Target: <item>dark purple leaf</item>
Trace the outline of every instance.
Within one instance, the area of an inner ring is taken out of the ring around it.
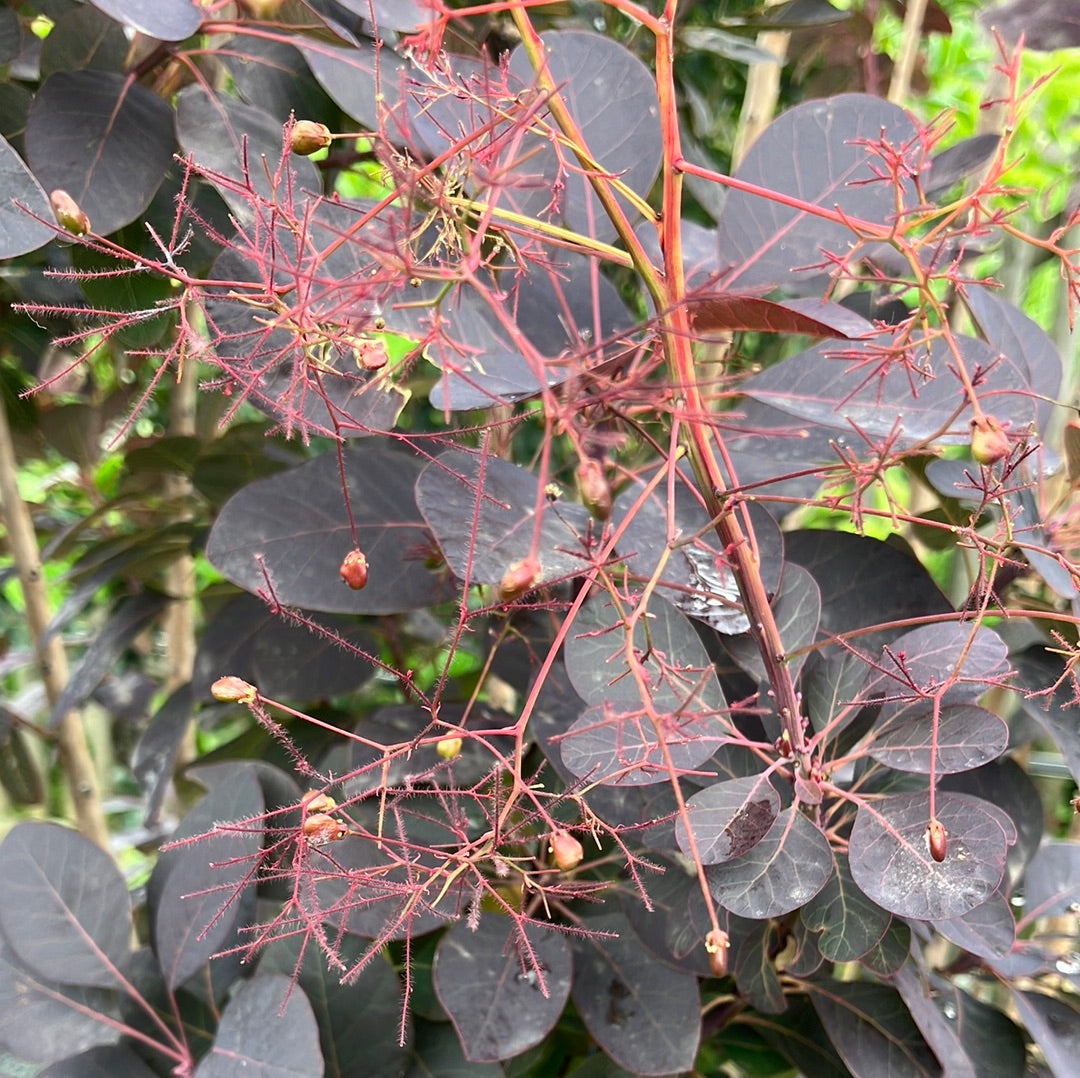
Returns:
[[[1032,567],[1052,589],[1065,599],[1074,599],[1079,593],[1074,577],[1074,570],[1067,551],[1061,549],[1060,544],[1050,538],[1046,524],[1040,511],[1035,491],[1027,486],[1017,490],[1010,490],[1007,495],[1008,511],[1013,522],[1013,538]]]
[[[1025,880],[1025,917],[1052,917],[1075,913],[1080,891],[1080,844],[1066,841],[1045,841],[1029,865]]]
[[[1071,0],[1012,0],[1012,2],[981,12],[978,20],[1001,35],[1005,42],[1013,48],[1023,36],[1025,49],[1047,52],[1080,46],[1080,15]]]
[[[570,502],[550,502],[532,473],[507,461],[453,450],[439,456],[423,470],[416,484],[416,502],[454,574],[469,585],[499,583],[512,565],[534,554],[541,569],[536,583],[544,583],[583,570],[587,564],[584,536],[588,514],[582,505]]]
[[[459,1035],[468,1060],[482,1062],[507,1059],[541,1043],[557,1023],[571,990],[571,954],[563,936],[554,929],[525,924],[523,941],[512,918],[486,914],[475,929],[461,920],[444,935],[436,951],[433,972],[434,986]]]
[[[999,402],[980,385],[980,396],[986,408],[1001,424],[1018,433],[1033,421],[1036,434],[1044,436],[1051,421],[1052,401],[1058,391],[1061,378],[1061,361],[1056,347],[1047,334],[1037,323],[988,288],[973,285],[964,289],[964,300],[983,337],[992,348],[1006,356],[1026,378],[1027,387],[1033,395],[1041,394],[1051,400],[1033,398],[1023,402],[1007,399]]]
[[[906,714],[896,719],[882,721],[876,728],[868,753],[879,762],[895,769],[923,774],[950,774],[974,769],[999,757],[1008,748],[1008,727],[1000,717],[983,708],[968,705],[944,706],[938,714],[936,728],[931,714],[912,715]]]
[[[923,567],[916,559],[890,544],[868,537],[825,530],[803,530],[784,533],[785,557],[810,571],[822,595],[821,630],[826,633],[838,634],[861,628],[927,615],[951,613],[953,608]],[[884,639],[894,639],[901,634],[898,629],[868,635],[860,633],[857,643],[861,649],[877,649]]]
[[[1060,751],[1075,781],[1080,782],[1080,738],[1076,716],[1076,692],[1065,673],[1060,657],[1048,654],[1044,647],[1031,648],[1012,657],[1024,689],[1018,696],[1023,712],[1046,732]],[[1051,693],[1046,692],[1047,686],[1058,685]]]
[[[211,684],[222,675],[237,676],[257,686],[262,693],[273,698],[292,700],[328,699],[355,690],[372,676],[372,667],[357,656],[346,658],[341,641],[372,656],[379,649],[364,629],[344,618],[319,618],[319,623],[330,635],[319,635],[306,626],[297,625],[270,611],[265,603],[245,594],[226,604],[208,620],[199,639],[192,678],[194,688],[208,698]]]
[[[911,931],[907,923],[894,918],[882,940],[877,944],[859,960],[860,965],[877,976],[888,977],[910,960],[911,940]]]
[[[1011,878],[1018,878],[1039,847],[1044,828],[1042,799],[1031,778],[1012,757],[1004,757],[979,769],[944,778],[939,788],[972,795],[995,805],[1008,815],[1017,833],[1017,842],[1010,848],[1008,860]]]
[[[1007,676],[1010,668],[1006,645],[998,634],[985,626],[973,627],[969,624],[951,622],[925,626],[909,631],[891,644],[892,657],[887,655],[881,662],[882,673],[867,690],[884,693],[883,714],[890,718],[916,711],[928,711],[930,695],[939,695],[943,702],[952,704],[973,702],[986,691],[990,684]],[[954,675],[957,680],[942,693],[941,686]]]
[[[861,655],[847,651],[826,654],[815,653],[808,656],[802,678],[801,689],[813,730],[820,733],[830,724],[831,741],[850,725],[862,709],[853,705],[870,673],[870,668]]]
[[[1031,991],[1023,991],[1013,988],[1011,993],[1019,1016],[1056,1078],[1071,1078],[1076,1072],[1076,1064],[1080,1054],[1080,1010],[1063,999]]]
[[[1016,931],[1016,922],[1011,906],[999,889],[990,899],[958,918],[934,921],[934,928],[945,938],[967,951],[985,959],[997,959],[1009,954],[1014,946]]]
[[[776,967],[772,947],[775,942],[775,926],[768,921],[761,921],[754,924],[735,952],[732,970],[739,993],[758,1012],[765,1014],[779,1014],[786,1009],[786,1000]]]
[[[574,1003],[590,1034],[616,1064],[638,1075],[666,1075],[691,1069],[701,1036],[697,979],[689,974],[676,972],[652,958],[637,941],[629,924],[621,914],[611,913],[585,919],[584,927],[593,932],[616,932],[616,938],[589,938],[574,941],[574,975],[572,991]]]
[[[1024,1035],[1015,1023],[1000,1010],[976,999],[947,982],[934,977],[934,989],[937,1004],[950,1024],[954,1024],[960,1041],[979,1078],[1022,1078],[1026,1073],[1026,1048]]]
[[[788,1059],[804,1074],[820,1078],[850,1078],[851,1074],[838,1056],[813,1007],[805,997],[798,996],[790,999],[788,1009],[780,1015],[763,1016],[755,1019],[755,1026],[765,1041]]]
[[[346,1078],[361,1067],[372,1076],[400,1074],[408,1053],[400,1043],[401,997],[402,990],[399,978],[388,960],[381,955],[368,963],[355,979],[343,985],[339,969],[329,968],[324,954],[315,946],[303,946],[303,937],[298,935],[275,941],[266,948],[259,961],[258,975],[277,974],[291,977],[297,973],[297,984],[307,998],[318,1024],[327,1078]],[[347,969],[359,961],[367,949],[367,943],[356,937],[345,936],[334,941],[335,952]]]
[[[302,990],[287,976],[272,974],[243,982],[227,1004],[212,1046],[197,1068],[194,1078],[274,1078],[286,1074],[291,1078],[324,1078],[323,1055],[319,1045],[318,1027],[311,1006]]]
[[[453,1027],[449,1022],[422,1021],[417,1023],[414,1038],[410,1045],[412,1065],[406,1073],[406,1078],[504,1078],[504,1069],[497,1063],[471,1063],[466,1060],[458,1037]]]
[[[290,199],[298,206],[302,205],[302,192],[321,192],[321,180],[316,165],[306,158],[284,153],[282,121],[257,108],[223,96],[212,96],[199,83],[186,86],[177,96],[175,121],[177,137],[184,152],[192,157],[198,166],[228,178],[230,183],[212,181],[237,220],[245,227],[263,215],[255,209],[260,200]]]
[[[50,727],[54,728],[68,711],[82,704],[137,635],[145,630],[161,613],[169,601],[166,596],[155,592],[145,592],[139,595],[123,601],[96,636],[71,673],[68,681],[53,706],[49,720]]]
[[[145,211],[163,179],[174,152],[172,113],[167,104],[140,84],[119,73],[86,71],[60,71],[50,76],[36,94],[29,113],[25,138],[28,160],[43,190],[65,189],[88,216],[93,230],[103,236],[138,218]]]
[[[665,744],[676,769],[692,769],[704,763],[730,731],[721,717],[726,706],[715,669],[692,625],[679,611],[654,594],[648,604],[648,618],[635,621],[633,645],[646,680],[641,687],[632,675],[624,654],[627,641],[620,614],[600,598],[584,605],[564,646],[567,672],[576,692],[591,706],[561,737],[562,761],[573,774],[597,782],[644,784],[666,781],[669,777],[654,720],[661,724]]]
[[[152,916],[154,950],[169,989],[178,988],[199,971],[233,934],[240,909],[240,894],[253,883],[246,880],[262,843],[263,824],[255,819],[264,811],[264,799],[251,767],[237,766],[230,781],[214,787],[184,818],[171,841],[208,835],[162,853],[154,867],[147,893]]]
[[[191,683],[185,683],[173,692],[156,712],[140,736],[132,754],[131,769],[143,791],[146,803],[145,818],[146,826],[156,826],[166,793],[171,786],[176,762],[180,748],[187,735],[194,705],[194,696]]]
[[[971,410],[964,385],[954,371],[956,359],[945,339],[937,336],[929,346],[890,361],[885,353],[891,346],[891,334],[877,340],[819,344],[754,376],[740,387],[746,395],[807,421],[831,427],[844,432],[835,439],[838,446],[852,448],[857,454],[868,452],[863,437],[873,440],[895,435],[898,446],[927,440],[943,446],[969,443]],[[981,368],[980,395],[983,408],[1011,421],[1014,431],[1037,423],[1041,403],[1032,399],[1028,366],[1023,358],[1005,354],[974,338],[958,336],[953,338],[969,373]]]
[[[828,960],[834,962],[851,962],[860,959],[882,940],[892,921],[891,915],[867,899],[854,883],[846,855],[834,851],[835,871],[822,889],[803,909],[801,918],[811,930],[820,932],[817,942],[821,954]]]
[[[149,4],[142,0],[90,0],[93,5],[110,17],[138,32],[161,41],[181,41],[195,33],[201,25],[203,14],[190,0],[155,0]]]
[[[11,145],[0,134],[0,195],[0,259],[14,258],[40,248],[57,234],[49,225],[34,219],[33,214],[47,222],[53,221],[53,214],[46,193]]]
[[[13,952],[32,975],[64,984],[92,987],[117,987],[119,971],[129,958],[132,926],[128,890],[110,855],[73,830],[48,823],[20,822],[11,829],[0,846],[0,929]]]
[[[702,864],[719,864],[746,854],[760,842],[772,826],[780,809],[780,798],[765,774],[715,783],[689,798],[686,803],[690,828],[698,858]],[[680,848],[693,859],[687,831],[681,819],[676,823],[676,835]]]
[[[975,798],[938,791],[935,814],[947,833],[946,859],[939,863],[931,857],[925,833],[930,816],[928,794],[921,792],[893,795],[860,805],[850,837],[849,855],[853,879],[866,895],[896,915],[923,920],[945,920],[962,916],[988,899],[998,887],[1005,869],[1006,836],[994,807]]]
[[[811,997],[815,1008],[835,1048],[853,1075],[887,1075],[891,1078],[939,1078],[940,1067],[920,1033],[901,997],[894,989],[882,984],[845,982],[834,979],[823,985],[811,985]]]
[[[597,166],[643,197],[648,193],[659,170],[662,152],[655,79],[646,66],[620,43],[587,31],[565,30],[542,35],[547,70]],[[546,218],[581,234],[606,241],[617,234],[582,171],[563,168],[560,159],[547,138],[529,135],[512,143],[512,158],[491,164],[494,171],[501,174],[500,203],[526,215]],[[509,83],[533,88],[537,81],[523,48],[510,55]],[[537,122],[558,126],[543,108]],[[621,205],[634,222],[637,213],[620,197]]]
[[[676,477],[673,513],[674,533],[669,536],[669,511],[663,485],[642,501],[643,488],[638,482],[630,485],[617,496],[612,515],[613,524],[622,529],[618,549],[634,578],[651,582],[659,568],[657,593],[687,615],[724,634],[744,633],[749,627],[730,564],[712,527],[693,480],[680,471]],[[759,506],[748,506],[757,539],[763,584],[768,592],[774,592],[779,584],[782,565],[783,540],[775,521]],[[684,540],[673,547],[672,542]]]
[[[425,349],[425,356],[444,373],[429,395],[433,408],[453,410],[484,408],[503,402],[515,402],[537,395],[543,386],[556,387],[584,368],[593,369],[618,352],[619,344],[605,348],[605,342],[630,332],[636,321],[611,283],[600,274],[595,260],[559,251],[551,266],[531,265],[516,274],[512,300],[515,328],[538,354],[531,359],[522,354],[521,346],[508,335],[475,289],[466,290],[439,308],[447,320],[448,339],[438,339]]]
[[[892,981],[908,1009],[912,1018],[949,1078],[977,1078],[976,1069],[959,1037],[959,1027],[955,1022],[951,1022],[938,1004],[927,992],[924,980],[912,964],[908,962],[893,976]]]
[[[928,177],[923,180],[923,191],[931,202],[962,180],[974,174],[990,161],[1001,141],[998,134],[981,134],[962,139],[934,156],[928,164]]]
[[[803,906],[823,888],[835,870],[828,842],[820,830],[798,809],[790,807],[779,814],[767,834],[751,851],[734,860],[705,868],[711,892],[719,903],[736,915],[754,919],[777,917]]]
[[[434,10],[422,0],[339,0],[340,6],[367,20],[373,19],[375,30],[380,33],[390,30],[406,33],[415,32],[434,18]]]
[[[14,10],[5,7],[0,13],[0,64],[7,65],[20,54],[23,44],[23,34],[19,19]]]
[[[155,1078],[155,1072],[127,1045],[94,1047],[78,1056],[64,1060],[39,1073],[38,1078]]]
[[[812,300],[771,301],[757,296],[734,292],[715,292],[696,295],[687,301],[695,332],[707,337],[715,332],[758,331],[779,334],[802,334],[814,337],[847,338],[874,334],[874,325],[841,305]]]
[[[696,874],[686,872],[677,854],[651,854],[649,858],[663,868],[663,874],[648,880],[648,892],[651,908],[647,910],[637,894],[625,893],[621,894],[623,911],[632,925],[637,936],[653,955],[674,968],[703,977],[712,976],[704,941],[712,926]],[[732,939],[732,950],[736,950],[747,923],[735,918],[724,925]]]
[[[59,1060],[97,1045],[110,1044],[117,1040],[118,1032],[106,1022],[118,1017],[116,993],[100,988],[67,986],[37,976],[20,963],[4,940],[0,936],[0,1042],[5,1050],[27,1061],[44,1064]]]
[[[810,573],[797,564],[790,564],[785,567],[780,590],[773,600],[771,606],[785,654],[794,656],[787,662],[792,678],[797,678],[808,653],[804,650],[816,639],[821,613],[821,595],[817,585]],[[724,640],[724,648],[742,669],[760,682],[769,679],[757,642],[748,634]]]
[[[852,94],[805,103],[781,115],[755,141],[735,173],[737,179],[831,210],[838,208],[849,216],[881,224],[893,222],[897,209],[895,187],[874,173],[883,166],[866,145],[886,140],[896,149],[911,145],[916,154],[919,146],[912,120],[903,110],[876,97]],[[730,190],[719,223],[720,262],[729,269],[723,286],[743,289],[796,288],[807,279],[828,272],[823,253],[848,254],[854,238],[849,228],[744,191]],[[904,184],[903,203],[914,202],[911,184]]]
[[[329,96],[360,125],[370,130],[379,130],[382,110],[393,116],[399,116],[403,90],[411,76],[409,65],[387,47],[377,48],[375,41],[364,40],[355,46],[343,47],[307,41],[297,42],[313,74]],[[387,130],[395,130],[392,123]]]
[[[394,613],[429,605],[446,592],[424,562],[434,546],[416,507],[413,490],[421,463],[414,457],[381,444],[345,450],[344,467],[360,547],[369,562],[368,585],[358,592],[346,587],[339,575],[340,562],[353,547],[336,456],[332,452],[289,471],[249,484],[226,504],[211,530],[206,557],[229,579],[252,593],[266,591],[268,578],[278,602],[311,610],[348,613]]]

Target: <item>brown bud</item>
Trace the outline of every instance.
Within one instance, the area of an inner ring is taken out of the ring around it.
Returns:
[[[352,343],[353,354],[358,367],[367,370],[373,371],[382,369],[386,364],[388,359],[385,341],[380,339],[368,338],[355,338]]]
[[[296,155],[307,156],[330,145],[332,141],[332,136],[328,127],[323,124],[307,120],[299,120],[294,123],[290,135],[290,149]]]
[[[65,230],[74,235],[81,236],[91,232],[91,225],[88,217],[75,200],[65,190],[57,189],[51,192],[49,197],[52,208],[58,222]]]
[[[497,593],[501,601],[508,602],[531,590],[537,583],[540,577],[541,568],[537,559],[530,556],[510,565],[499,584]]]
[[[612,493],[604,473],[604,468],[600,461],[590,458],[580,461],[576,471],[576,479],[582,502],[594,518],[605,522],[610,516],[612,508]]]
[[[584,853],[581,843],[565,829],[558,829],[552,832],[549,842],[549,850],[556,866],[563,872],[571,871],[581,863]]]
[[[721,977],[726,975],[728,955],[730,944],[730,938],[726,932],[714,929],[707,933],[705,939],[705,946],[707,953],[710,970],[714,976]]]
[[[310,790],[305,794],[305,799],[303,805],[306,812],[311,813],[325,813],[333,811],[337,805],[336,801],[324,793]]]
[[[974,460],[982,465],[989,465],[1001,460],[1008,455],[1010,447],[1007,434],[995,418],[987,415],[981,415],[971,419],[971,450]]]
[[[258,696],[256,688],[239,677],[233,676],[226,676],[216,680],[211,687],[211,695],[220,702],[231,702],[249,704],[254,702]]]
[[[348,828],[340,821],[324,813],[310,813],[304,817],[303,826],[303,833],[312,846],[321,846],[345,837],[348,833]]]
[[[945,860],[947,853],[947,831],[938,819],[932,818],[928,824],[925,833],[930,854],[934,861],[940,863]]]
[[[354,549],[347,554],[343,560],[339,569],[339,573],[344,582],[353,590],[360,590],[364,588],[368,580],[368,565],[366,557],[360,550]]]
[[[437,754],[442,758],[448,760],[454,759],[460,754],[462,747],[462,738],[458,737],[446,737],[437,742],[436,747]]]

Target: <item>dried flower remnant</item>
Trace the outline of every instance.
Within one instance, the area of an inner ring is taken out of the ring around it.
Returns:
[[[353,590],[360,590],[364,588],[368,580],[368,565],[366,557],[360,550],[354,549],[347,554],[343,560],[339,569],[339,573],[343,581]]]
[[[308,156],[331,145],[333,137],[328,127],[322,123],[306,120],[300,120],[295,123],[290,134],[290,148],[293,153],[302,156]]]

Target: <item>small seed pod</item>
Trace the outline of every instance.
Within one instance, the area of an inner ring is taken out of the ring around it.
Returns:
[[[353,342],[352,350],[357,366],[363,370],[376,371],[386,366],[388,359],[386,345],[383,340],[374,338],[356,338]]]
[[[290,148],[293,153],[302,156],[308,156],[330,145],[332,141],[332,136],[328,127],[322,123],[306,120],[300,120],[295,122],[290,134]]]
[[[527,557],[510,565],[503,577],[498,587],[498,595],[500,600],[507,602],[517,598],[532,589],[540,578],[541,567],[537,559],[533,557]]]
[[[612,494],[601,462],[592,458],[581,460],[576,470],[576,479],[582,502],[594,518],[604,522],[610,517],[612,508]]]
[[[222,702],[229,702],[249,704],[254,702],[257,697],[257,692],[256,688],[239,677],[233,676],[226,676],[216,680],[211,687],[211,693],[215,700]]]
[[[945,860],[947,853],[947,831],[938,819],[932,818],[928,824],[925,833],[930,854],[934,861],[940,863]]]
[[[556,866],[563,872],[571,871],[581,863],[584,853],[581,843],[567,831],[562,829],[558,829],[552,832],[549,842],[549,850]]]
[[[339,573],[344,582],[353,590],[360,590],[364,588],[368,580],[368,565],[366,557],[360,550],[355,549],[347,554],[343,560],[339,569]]]
[[[436,745],[437,754],[442,758],[446,760],[450,760],[456,758],[461,752],[463,742],[461,737],[448,737],[440,740]]]
[[[51,192],[49,197],[51,206],[58,222],[65,230],[74,235],[79,236],[85,235],[91,231],[91,225],[88,217],[71,195],[61,189],[56,189]]]
[[[989,465],[1001,460],[1009,454],[1010,446],[1007,434],[995,418],[988,415],[981,415],[971,419],[971,450],[973,459],[981,465]]]
[[[303,832],[311,846],[320,846],[344,838],[348,833],[348,828],[340,821],[325,813],[310,813],[304,817],[303,826]]]
[[[705,936],[705,946],[707,953],[710,970],[713,976],[721,977],[726,975],[728,966],[728,954],[731,940],[726,932],[711,929]]]

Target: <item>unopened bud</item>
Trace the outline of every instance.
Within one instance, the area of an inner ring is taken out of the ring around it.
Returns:
[[[550,835],[549,850],[555,864],[561,871],[566,872],[573,870],[581,863],[584,853],[581,843],[567,831],[562,829],[557,829]]]
[[[257,692],[256,688],[239,677],[233,676],[226,676],[216,680],[211,687],[211,693],[215,700],[222,702],[230,702],[248,704],[253,703],[257,697]]]
[[[1009,454],[1010,446],[1007,434],[995,418],[987,415],[981,415],[971,419],[971,453],[975,461],[982,465],[989,465],[1001,460]]]
[[[730,938],[726,932],[713,929],[706,934],[705,944],[710,970],[713,976],[721,977],[726,975],[728,966],[728,955],[730,944]]]
[[[322,123],[306,120],[299,120],[294,123],[290,135],[290,149],[296,155],[307,156],[330,145],[332,141],[332,136],[328,127]]]
[[[929,821],[926,830],[926,838],[930,854],[934,861],[940,863],[945,860],[947,853],[947,832],[939,820],[934,818]]]
[[[353,590],[360,590],[364,588],[368,580],[368,565],[366,557],[361,551],[355,549],[347,554],[343,560],[339,569],[339,573],[343,581]]]
[[[450,760],[456,758],[461,752],[463,742],[461,737],[446,737],[437,742],[436,747],[437,754],[442,758],[446,760]]]
[[[303,832],[309,843],[313,846],[321,846],[333,841],[339,840],[348,834],[348,828],[340,821],[324,813],[310,813],[304,817],[303,826]]]
[[[337,806],[336,802],[332,797],[320,792],[309,790],[305,795],[305,799],[303,805],[306,812],[311,813],[325,813],[333,811]]]
[[[501,601],[507,602],[519,597],[533,588],[540,578],[541,568],[537,559],[530,556],[510,565],[503,577],[498,587],[498,595]]]
[[[576,478],[582,502],[594,518],[605,522],[610,516],[612,508],[612,497],[611,490],[604,473],[604,468],[600,461],[590,458],[581,461],[576,470]]]
[[[74,235],[81,236],[91,232],[91,227],[89,218],[74,199],[65,190],[57,189],[51,192],[49,197],[52,208],[58,222],[65,230]]]

